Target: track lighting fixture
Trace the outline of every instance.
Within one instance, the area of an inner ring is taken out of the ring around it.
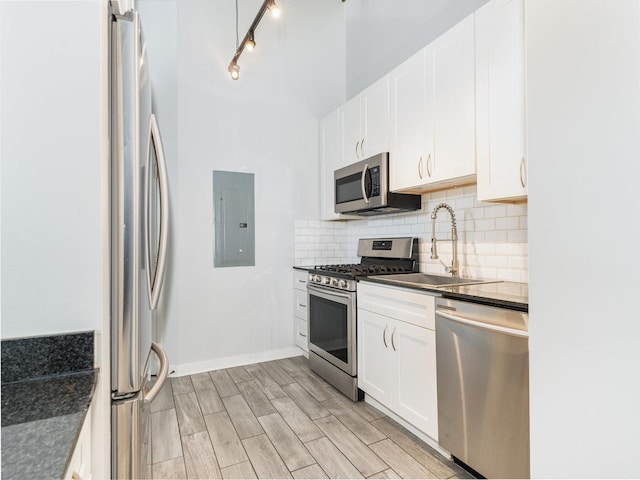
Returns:
[[[233,80],[239,80],[239,68],[238,61],[245,48],[250,52],[254,49],[256,44],[254,36],[255,31],[266,11],[269,10],[273,17],[280,17],[280,10],[275,0],[264,0],[264,1],[250,27],[242,42],[238,43],[237,20],[237,0],[236,1],[236,51],[230,64],[229,65],[228,70]]]
[[[275,0],[270,0],[268,4],[268,8],[272,16],[276,18],[280,16],[280,10]]]
[[[254,37],[253,32],[250,32],[249,38],[246,43],[246,49],[249,51],[253,51],[256,45]]]
[[[232,61],[228,68],[230,75],[233,80],[238,80],[239,78],[239,67],[235,61]]]

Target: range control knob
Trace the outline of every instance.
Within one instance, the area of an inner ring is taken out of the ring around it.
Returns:
[[[330,284],[331,280],[329,277],[323,277],[322,282],[323,284],[328,285]]]
[[[346,280],[342,279],[339,282],[339,287],[342,288],[346,288],[348,284],[348,282]]]
[[[334,286],[338,286],[339,282],[340,281],[336,278],[333,278],[331,283],[333,287]]]

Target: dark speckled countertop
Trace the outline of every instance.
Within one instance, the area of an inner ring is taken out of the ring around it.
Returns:
[[[489,283],[463,286],[441,287],[427,287],[423,285],[395,281],[384,275],[359,277],[357,281],[365,281],[430,292],[439,294],[446,298],[454,299],[492,306],[501,307],[524,312],[528,312],[528,283],[500,281]],[[314,266],[293,266],[297,270],[312,270]]]
[[[498,281],[489,283],[461,286],[439,287],[430,287],[418,284],[414,284],[407,282],[397,282],[382,275],[380,276],[371,276],[364,278],[359,278],[360,281],[364,281],[424,291],[441,294],[445,298],[468,301],[475,303],[511,309],[526,312],[528,312],[528,284],[524,283]]]
[[[411,289],[438,293],[445,298],[448,298],[498,307],[507,308],[524,312],[529,312],[529,287],[528,283],[506,282],[497,281],[490,283],[484,283],[473,285],[466,285],[455,287],[428,287],[423,285],[406,282],[398,282],[383,275],[360,278],[357,280]]]
[[[72,334],[2,340],[2,383],[1,387],[2,419],[2,477],[7,479],[42,478],[62,478],[65,472],[91,400],[97,375],[93,368],[94,362],[94,332],[81,332]]]

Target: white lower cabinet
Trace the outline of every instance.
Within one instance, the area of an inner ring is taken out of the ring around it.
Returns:
[[[308,351],[308,331],[307,312],[307,289],[306,291],[308,272],[303,270],[294,270],[294,327],[295,343],[306,352]]]
[[[77,440],[76,445],[64,477],[65,480],[88,480],[92,479],[91,456],[92,445],[91,440],[92,408],[89,407],[80,433]]]
[[[360,282],[358,289],[358,386],[368,395],[435,440],[438,440],[435,334],[435,296],[406,289],[376,285]]]

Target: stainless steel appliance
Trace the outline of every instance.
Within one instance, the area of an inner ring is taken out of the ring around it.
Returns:
[[[389,192],[389,154],[384,152],[364,160],[339,169],[334,172],[335,199],[335,212],[366,216],[395,213],[421,209],[421,195],[403,194]]]
[[[529,373],[528,350],[528,313],[446,299],[436,299],[436,344],[439,444],[456,458],[487,478],[529,478]]]
[[[417,266],[417,239],[409,237],[381,239],[359,239],[357,255],[362,258],[360,264],[333,265],[317,266],[309,273],[307,288],[309,320],[308,324],[309,352],[309,360],[310,368],[355,402],[362,397],[357,388],[356,307],[357,277],[388,274],[412,273]]]
[[[144,40],[137,11],[132,10],[122,16],[113,5],[110,11],[110,129],[111,311],[112,478],[150,478],[149,417],[149,404],[160,390],[167,376],[167,358],[161,347],[152,341],[153,316],[159,300],[165,271],[169,222],[167,169],[157,121],[151,110],[151,94]],[[156,382],[151,381],[151,350],[160,358],[160,368]]]

